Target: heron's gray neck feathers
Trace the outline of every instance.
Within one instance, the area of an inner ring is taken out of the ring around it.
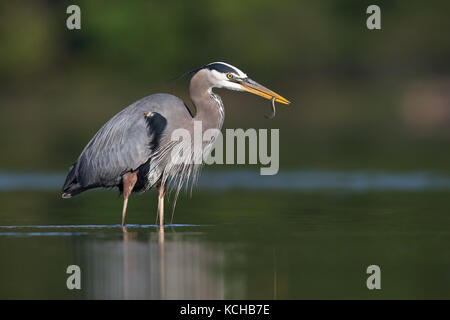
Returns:
[[[206,72],[200,71],[192,77],[190,85],[190,96],[196,108],[196,114],[193,120],[202,121],[202,127],[204,131],[211,128],[221,128],[224,120],[224,107],[220,97],[212,92],[212,85],[208,80]]]
[[[222,127],[225,115],[224,106],[222,101],[219,95],[213,93],[211,89],[210,91],[210,95],[211,97],[215,102],[216,103],[219,113],[219,122],[217,128],[219,128],[220,129]]]

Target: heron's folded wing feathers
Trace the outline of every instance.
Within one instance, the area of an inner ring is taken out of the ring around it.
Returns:
[[[77,178],[79,183],[84,187],[102,186],[107,187],[117,185],[120,181],[122,175],[128,171],[135,170],[149,159],[157,147],[161,135],[165,126],[165,118],[159,114],[153,113],[152,117],[146,117],[143,113],[133,112],[125,109],[110,120],[99,130],[83,151],[77,163]]]

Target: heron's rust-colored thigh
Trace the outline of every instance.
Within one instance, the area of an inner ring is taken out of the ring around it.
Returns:
[[[123,187],[123,194],[125,198],[128,198],[136,183],[137,179],[137,173],[135,172],[129,172],[125,174],[122,179]]]

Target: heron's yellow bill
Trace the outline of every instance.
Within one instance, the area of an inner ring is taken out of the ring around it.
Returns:
[[[258,95],[269,100],[271,100],[275,97],[275,102],[278,102],[284,104],[290,104],[290,101],[276,93],[261,85],[251,79],[247,78],[248,79],[243,80],[240,84],[243,90],[249,92],[253,94]]]

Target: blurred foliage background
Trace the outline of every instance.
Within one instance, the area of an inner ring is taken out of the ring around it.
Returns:
[[[269,102],[258,97],[219,90],[226,108],[225,128],[280,128],[280,169],[300,168],[450,171],[450,41],[448,36],[450,4],[448,0],[421,1],[417,0],[364,1],[360,0],[286,1],[251,0],[247,1],[57,1],[30,0],[26,1],[1,1],[0,9],[0,170],[65,171],[74,161],[93,134],[113,115],[136,100],[155,92],[168,92],[181,96],[189,105],[188,80],[170,81],[184,72],[213,61],[226,61],[242,69],[254,79],[293,101],[289,107],[279,106],[277,116],[272,122],[263,118],[270,110]],[[373,31],[366,29],[366,7],[377,3],[381,8],[382,29]],[[80,5],[82,30],[66,29],[66,7],[71,4]]]

